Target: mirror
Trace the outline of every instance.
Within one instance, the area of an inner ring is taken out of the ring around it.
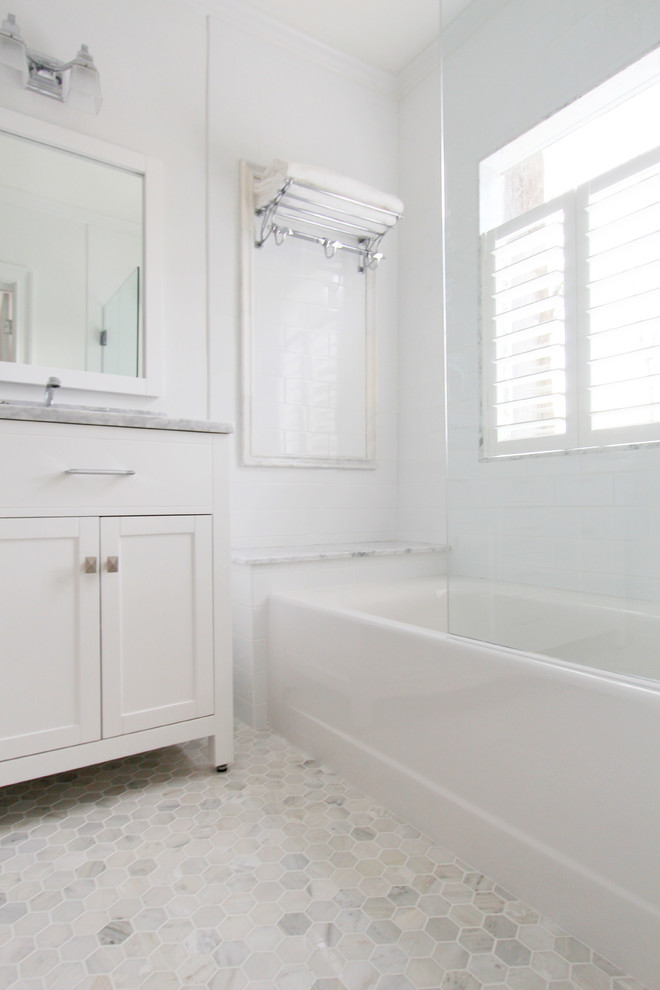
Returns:
[[[160,238],[155,238],[154,162],[139,155],[5,111],[0,111],[0,380],[43,384],[52,373],[60,377],[65,387],[158,395],[158,337],[159,267],[156,255]]]
[[[255,219],[253,181],[258,168],[243,162],[241,166],[241,293],[242,435],[242,459],[244,464],[280,467],[376,468],[376,383],[374,309],[374,271],[359,272],[355,256],[341,250],[329,255],[314,242],[289,238],[279,244],[273,236],[256,249],[255,241],[260,218]]]

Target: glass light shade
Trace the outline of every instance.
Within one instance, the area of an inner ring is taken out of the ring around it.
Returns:
[[[26,56],[26,46],[20,35],[15,21],[8,18],[2,24],[0,31],[0,81],[6,83],[24,87],[28,80],[28,64]]]
[[[77,109],[95,113],[99,113],[102,102],[102,96],[98,72],[88,51],[86,46],[82,46],[69,71],[69,77],[68,94],[66,99],[69,104]]]

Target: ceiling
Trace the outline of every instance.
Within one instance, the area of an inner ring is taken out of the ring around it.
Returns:
[[[440,7],[445,24],[468,4],[470,0],[244,0],[247,4],[324,43],[379,68],[397,73],[438,36],[440,27]]]

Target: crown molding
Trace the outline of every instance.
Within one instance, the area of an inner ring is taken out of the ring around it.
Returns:
[[[396,74],[370,65],[362,60],[329,46],[261,11],[240,0],[183,0],[187,4],[201,13],[224,21],[232,26],[280,47],[299,57],[305,58],[380,94],[391,99],[396,99],[398,95],[398,83]]]
[[[441,44],[440,35],[424,49],[397,74],[397,95],[399,99],[404,98],[429,75],[441,66]]]

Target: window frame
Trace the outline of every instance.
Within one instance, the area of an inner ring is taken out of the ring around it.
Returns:
[[[481,386],[482,404],[481,427],[481,456],[485,459],[522,455],[589,450],[660,442],[660,422],[593,430],[591,423],[589,368],[589,270],[588,209],[591,195],[660,163],[660,147],[656,147],[602,174],[481,234]],[[491,286],[494,269],[494,242],[562,209],[564,218],[564,344],[566,387],[566,433],[544,437],[530,437],[520,440],[498,440],[496,419],[495,336],[496,314]]]

